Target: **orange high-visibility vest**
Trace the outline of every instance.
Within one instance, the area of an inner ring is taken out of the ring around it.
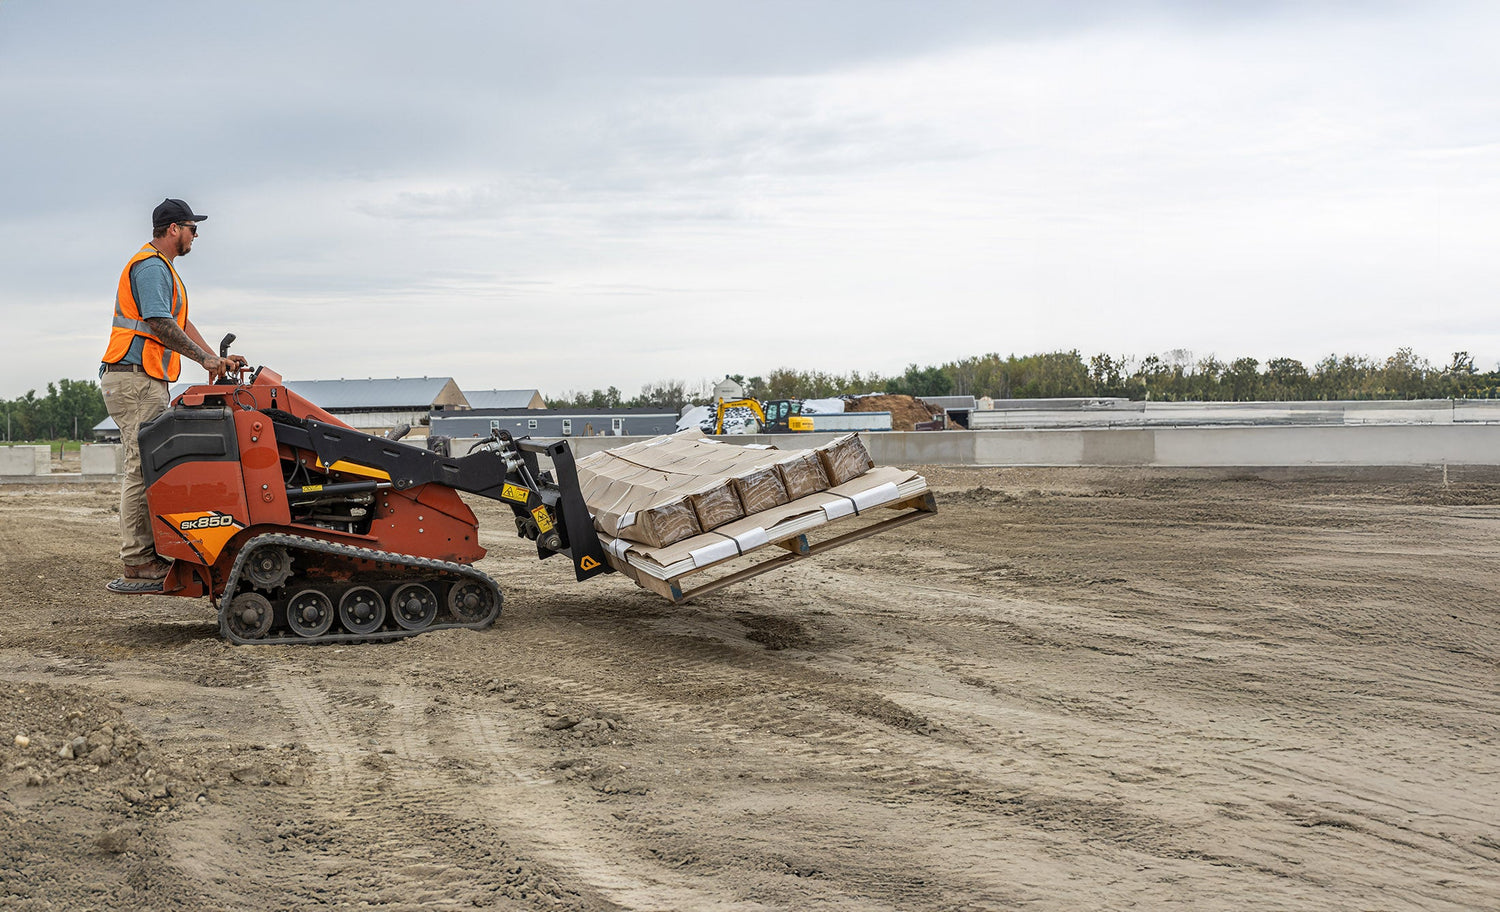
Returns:
[[[178,353],[165,347],[155,336],[146,322],[141,319],[139,306],[135,299],[130,274],[135,265],[154,256],[159,257],[167,264],[173,282],[171,306],[172,314],[178,326],[185,329],[188,317],[188,303],[185,287],[169,261],[153,245],[147,244],[128,262],[121,275],[117,289],[115,312],[108,346],[102,360],[108,363],[120,362],[128,352],[135,337],[140,336],[145,339],[142,354],[143,367],[148,375],[171,382],[177,380],[180,372],[180,357]]]

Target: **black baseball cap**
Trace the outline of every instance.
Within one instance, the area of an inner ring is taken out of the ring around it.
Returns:
[[[194,214],[189,205],[181,199],[166,198],[153,211],[153,228],[161,228],[174,223],[185,222],[196,222],[206,220],[207,216]]]

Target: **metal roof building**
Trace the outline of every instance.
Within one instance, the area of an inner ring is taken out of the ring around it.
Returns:
[[[427,425],[430,415],[447,410],[466,410],[470,405],[452,377],[420,377],[416,378],[385,378],[285,381],[286,387],[359,430],[379,434],[405,423],[415,429]]]
[[[420,411],[469,407],[469,402],[451,377],[422,377],[418,378],[386,378],[285,381],[286,387],[331,413],[363,412]]]
[[[494,390],[476,390],[462,391],[471,409],[544,409],[546,405],[541,393],[537,389],[511,390],[492,389]]]
[[[421,377],[284,381],[286,387],[354,427],[369,433],[382,433],[405,423],[416,429],[426,425],[431,414],[447,411],[463,411],[469,408],[468,400],[451,377]],[[95,438],[118,438],[118,428],[112,418],[107,418],[94,428]],[[170,396],[174,399],[192,384],[180,383],[171,387]]]

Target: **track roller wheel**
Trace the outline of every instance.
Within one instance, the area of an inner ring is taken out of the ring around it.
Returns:
[[[266,547],[255,550],[245,566],[245,575],[254,587],[266,590],[273,590],[284,584],[292,576],[292,559],[287,550],[281,547]]]
[[[287,603],[287,624],[298,635],[304,637],[317,637],[327,633],[333,622],[336,612],[331,598],[323,592],[316,589],[305,589],[293,595]]]
[[[346,631],[356,634],[367,634],[378,630],[384,621],[386,613],[386,603],[378,592],[369,586],[357,586],[346,591],[340,600],[338,608],[339,620]]]
[[[438,600],[430,588],[423,583],[406,583],[396,588],[390,597],[389,606],[393,617],[398,625],[407,630],[418,630],[431,624],[436,617],[438,609]]]
[[[485,616],[494,604],[494,594],[489,588],[476,581],[470,580],[463,580],[453,584],[449,590],[447,600],[449,609],[460,622],[471,623]]]
[[[234,598],[229,605],[227,618],[230,629],[237,636],[250,640],[262,638],[268,633],[273,623],[274,613],[271,602],[263,595],[253,592],[243,592]]]

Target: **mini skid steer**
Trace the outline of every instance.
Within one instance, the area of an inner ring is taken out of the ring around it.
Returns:
[[[435,629],[488,627],[501,611],[502,595],[495,581],[471,565],[487,553],[479,544],[477,519],[459,491],[498,500],[512,507],[519,535],[535,542],[539,559],[561,555],[571,562],[578,581],[611,571],[579,489],[572,453],[565,441],[543,443],[498,432],[464,456],[450,457],[355,430],[286,387],[278,374],[262,366],[189,388],[140,432],[141,457],[156,551],[173,564],[158,589],[111,585],[113,591],[212,599],[224,637],[237,644],[346,642],[391,640]],[[548,457],[552,470],[542,471],[538,456]],[[226,354],[232,334],[220,346]]]

